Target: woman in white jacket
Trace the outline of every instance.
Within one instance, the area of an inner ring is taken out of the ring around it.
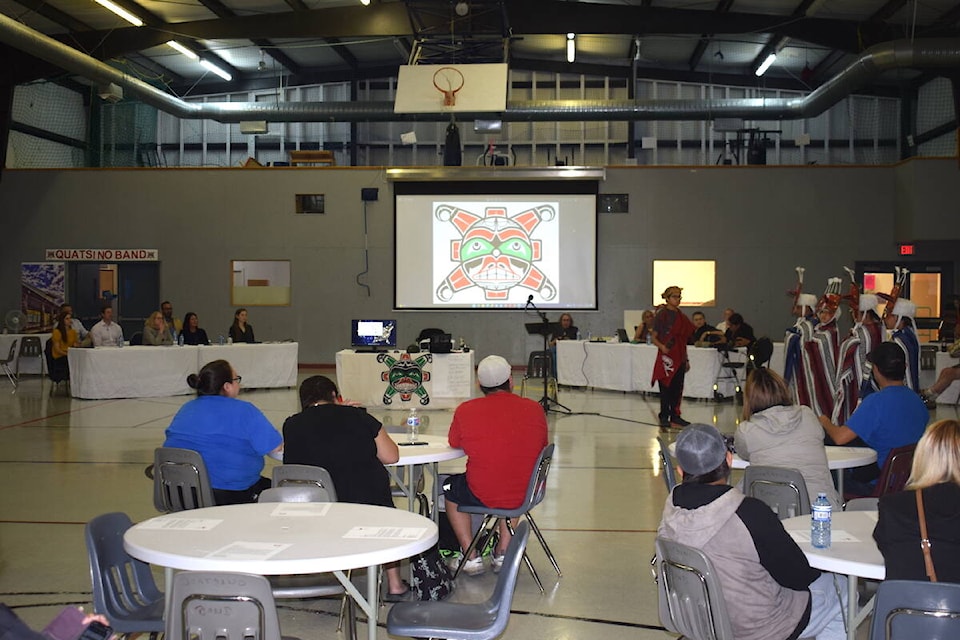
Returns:
[[[799,470],[804,479],[812,502],[819,492],[824,492],[835,510],[842,510],[842,501],[835,488],[828,468],[822,428],[816,416],[809,407],[795,405],[785,382],[781,376],[765,368],[757,368],[749,374],[745,386],[743,419],[735,434],[735,448],[738,455],[752,464],[793,468]]]

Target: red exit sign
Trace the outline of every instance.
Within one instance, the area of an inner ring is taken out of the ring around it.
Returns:
[[[899,244],[899,254],[905,256],[914,255],[915,246],[912,244]]]

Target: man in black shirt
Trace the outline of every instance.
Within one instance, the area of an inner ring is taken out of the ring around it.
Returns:
[[[693,345],[700,343],[707,342],[711,343],[719,341],[723,335],[717,328],[707,323],[703,312],[697,311],[692,314],[691,319],[696,330],[687,343]]]
[[[736,347],[749,347],[756,341],[753,328],[748,324],[744,322],[742,315],[738,313],[734,313],[729,319],[724,341],[726,343]]]

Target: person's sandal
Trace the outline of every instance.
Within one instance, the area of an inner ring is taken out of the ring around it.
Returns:
[[[415,594],[405,579],[403,583],[407,588],[405,591],[398,594],[393,594],[388,591],[382,596],[382,601],[388,603],[407,602],[416,600]]]

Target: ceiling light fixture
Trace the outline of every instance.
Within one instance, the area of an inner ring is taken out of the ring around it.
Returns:
[[[135,26],[140,27],[144,25],[143,21],[135,15],[119,6],[110,0],[95,0],[96,3],[102,6]]]
[[[456,3],[455,7],[454,7],[456,15],[462,17],[466,16],[469,12],[470,8],[468,3],[464,1],[461,1]]]
[[[371,2],[371,0],[360,0],[361,5],[365,6],[369,6]]]
[[[770,53],[760,66],[756,69],[755,74],[758,77],[762,76],[768,69],[773,63],[776,60],[777,56],[775,53]]]
[[[199,56],[194,52],[178,42],[174,40],[169,40],[166,44],[180,53],[185,56],[193,60],[198,60]]]
[[[200,59],[200,64],[204,67],[210,71],[214,73],[226,81],[232,81],[232,75],[226,71],[222,69],[213,63],[205,59]]]
[[[575,42],[576,34],[572,33],[567,33],[566,48],[566,58],[568,63],[572,63],[575,61],[576,51],[576,47]]]

